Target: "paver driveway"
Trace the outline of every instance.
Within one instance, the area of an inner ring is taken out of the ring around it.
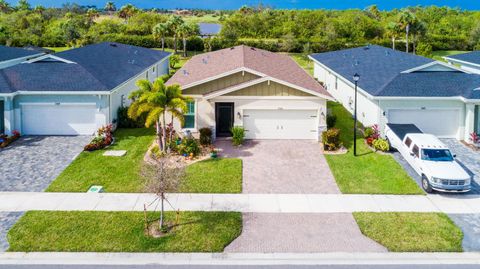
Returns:
[[[233,147],[230,140],[217,140],[216,147],[220,149],[220,155],[224,157],[237,157],[243,159],[243,193],[320,193],[331,194],[340,193],[330,169],[321,151],[320,144],[317,142],[309,140],[248,140],[242,147]]]
[[[0,158],[1,162],[0,169],[0,191],[25,191],[36,192],[43,191],[70,163],[83,149],[83,146],[91,140],[91,137],[85,136],[25,136],[5,148],[0,150]]]
[[[386,252],[385,248],[376,242],[364,236],[358,227],[351,213],[313,214],[297,214],[283,213],[263,214],[249,213],[243,215],[243,231],[240,237],[233,241],[225,250],[227,252],[253,252],[272,253],[279,252],[283,253],[304,252]]]

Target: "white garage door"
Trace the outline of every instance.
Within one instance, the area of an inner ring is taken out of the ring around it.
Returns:
[[[243,122],[246,133],[246,138],[249,139],[318,139],[318,125],[317,110],[245,110],[243,114]]]
[[[68,105],[42,104],[21,104],[22,132],[27,135],[92,135],[96,130],[95,116],[96,112],[96,108],[95,104]]]
[[[459,110],[439,109],[423,110],[393,109],[388,112],[389,123],[394,123],[403,124],[410,123],[414,124],[422,130],[423,132],[433,134],[440,137],[444,137],[453,138],[457,136],[459,125]]]

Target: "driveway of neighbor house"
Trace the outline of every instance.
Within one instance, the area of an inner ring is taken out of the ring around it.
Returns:
[[[333,194],[340,193],[339,189],[324,157],[319,143],[311,140],[247,140],[243,146],[237,147],[232,146],[230,140],[218,140],[215,145],[220,151],[220,155],[224,157],[230,157],[241,158],[243,161],[243,193],[316,193]]]
[[[83,146],[91,140],[91,137],[85,136],[25,136],[16,141],[9,146],[0,150],[0,159],[2,163],[0,167],[0,191],[15,191],[38,192],[43,191],[70,163],[83,149]]]
[[[91,137],[85,136],[24,136],[7,147],[0,150],[0,191],[40,192],[47,188],[50,183],[62,172],[79,153],[83,150],[83,146],[91,140]],[[0,251],[5,251],[8,247],[8,243],[6,239],[6,235],[8,231],[21,216],[24,213],[18,212],[4,212],[0,214]]]

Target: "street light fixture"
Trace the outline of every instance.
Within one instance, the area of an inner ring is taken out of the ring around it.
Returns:
[[[358,82],[360,78],[360,76],[357,72],[353,75],[353,79],[355,84],[355,88],[354,107],[354,128],[353,133],[354,151],[354,156],[357,156],[356,148],[356,144],[357,118],[357,90]]]

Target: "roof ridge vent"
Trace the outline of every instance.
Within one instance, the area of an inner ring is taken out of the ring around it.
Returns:
[[[253,47],[250,47],[251,50],[255,51],[257,50]]]
[[[236,47],[231,47],[230,50],[234,50],[235,48]]]
[[[385,51],[385,55],[388,56],[390,55],[390,51],[386,50]]]
[[[189,75],[188,71],[184,69],[183,71],[183,75],[189,76],[187,75]]]
[[[110,43],[109,45],[112,47],[117,47],[119,46],[115,43]]]
[[[207,59],[203,58],[202,59],[203,64],[208,64],[208,63]]]

